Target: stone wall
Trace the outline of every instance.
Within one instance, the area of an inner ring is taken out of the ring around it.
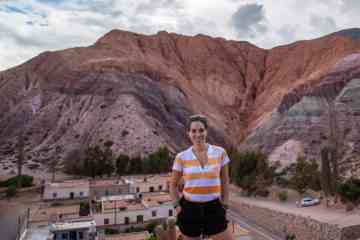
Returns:
[[[244,217],[254,222],[258,225],[266,229],[279,236],[284,237],[288,234],[295,234],[297,240],[355,240],[360,239],[360,225],[351,226],[342,228],[334,224],[330,224],[318,221],[309,217],[305,217],[288,213],[276,211],[271,209],[256,206],[245,203],[240,204],[237,202],[232,209],[240,214]]]

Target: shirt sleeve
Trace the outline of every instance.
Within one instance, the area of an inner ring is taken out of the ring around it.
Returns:
[[[181,160],[179,155],[178,154],[175,158],[172,169],[173,170],[181,172],[183,171],[183,167],[182,160]]]
[[[226,150],[223,150],[221,161],[221,167],[222,167],[229,163],[230,161],[230,159],[227,154]]]

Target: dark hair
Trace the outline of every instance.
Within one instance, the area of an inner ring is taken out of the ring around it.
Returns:
[[[195,114],[197,115],[193,115],[189,117],[188,126],[187,126],[189,131],[192,123],[192,122],[196,122],[198,121],[202,123],[203,123],[203,124],[206,130],[208,127],[208,121],[206,117],[205,116],[200,114]]]

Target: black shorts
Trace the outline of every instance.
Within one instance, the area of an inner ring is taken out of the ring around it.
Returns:
[[[198,237],[202,235],[210,236],[226,231],[228,222],[226,218],[226,211],[218,199],[203,203],[187,201],[186,199],[182,198],[180,201],[181,210],[177,217],[177,224],[182,234],[183,234],[189,237]]]

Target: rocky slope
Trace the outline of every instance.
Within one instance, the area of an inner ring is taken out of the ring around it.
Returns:
[[[344,113],[349,121],[356,122],[358,116],[356,108],[360,106],[356,97],[359,93],[358,82],[360,45],[358,29],[352,29],[314,40],[302,41],[268,50],[261,49],[247,42],[232,41],[200,35],[190,37],[164,32],[148,36],[117,30],[111,31],[91,46],[44,53],[19,66],[0,73],[0,150],[3,168],[13,166],[16,139],[24,131],[28,163],[49,161],[54,155],[56,146],[61,146],[60,156],[64,156],[71,149],[83,144],[90,145],[110,140],[115,143],[112,147],[115,152],[125,152],[132,155],[152,152],[160,145],[166,144],[175,152],[189,145],[186,135],[186,118],[193,113],[204,113],[210,118],[210,143],[243,148],[256,147],[270,154],[272,159],[278,160],[290,140],[300,146],[290,149],[298,149],[314,157],[318,155],[320,142],[319,136],[326,135],[326,115],[317,98],[316,91],[328,86],[335,90],[331,98],[341,104],[345,101],[352,114]],[[346,133],[354,137],[345,140],[350,145],[357,141],[354,126]],[[322,130],[322,135],[312,129]]]

